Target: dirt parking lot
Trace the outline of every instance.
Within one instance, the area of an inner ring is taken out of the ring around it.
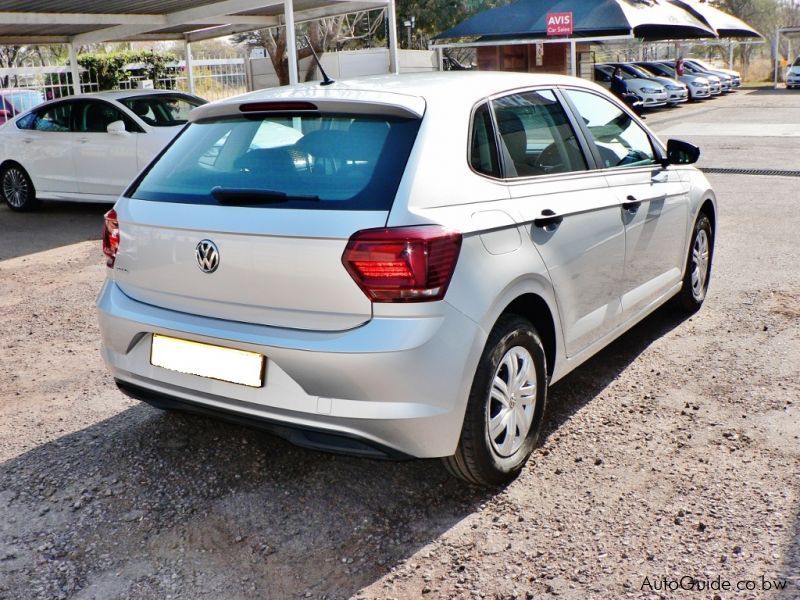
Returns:
[[[0,598],[345,598],[349,597],[440,598],[800,598],[800,210],[800,177],[711,173],[720,208],[713,280],[705,308],[690,320],[662,309],[551,389],[549,423],[543,443],[518,481],[494,493],[468,487],[449,477],[437,461],[385,462],[336,456],[299,449],[263,433],[198,417],[166,414],[123,397],[113,385],[102,364],[93,302],[105,273],[98,241],[103,206],[48,204],[38,213],[19,215],[0,207]],[[657,131],[694,140],[704,151],[700,166],[710,169],[800,170],[800,93],[738,92],[730,97],[653,114],[647,119]],[[756,136],[743,123],[790,135]]]

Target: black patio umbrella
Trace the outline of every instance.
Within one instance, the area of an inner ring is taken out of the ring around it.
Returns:
[[[509,39],[543,39],[547,37],[547,26],[546,21],[548,13],[572,12],[573,17],[573,33],[571,38],[593,38],[613,36],[631,36],[650,41],[672,39],[703,38],[716,37],[715,31],[689,11],[663,0],[519,0],[511,4],[482,12],[438,35],[435,39],[478,38],[482,41],[489,41]]]
[[[735,16],[731,15],[712,6],[708,2],[687,0],[668,0],[672,3],[690,12],[705,23],[715,31],[720,38],[759,38],[763,37],[760,33]]]

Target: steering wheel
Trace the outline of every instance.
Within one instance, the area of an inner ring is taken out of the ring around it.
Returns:
[[[545,173],[549,173],[558,172],[564,169],[565,165],[561,154],[556,144],[552,143],[544,148],[537,158],[536,160],[535,167]]]

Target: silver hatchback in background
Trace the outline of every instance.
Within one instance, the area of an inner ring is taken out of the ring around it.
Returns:
[[[307,84],[254,93],[193,110],[188,127],[135,181],[106,216],[104,246],[109,274],[98,300],[103,356],[122,391],[159,407],[194,411],[259,425],[304,446],[368,456],[442,457],[455,476],[491,486],[516,477],[534,448],[543,422],[548,387],[670,299],[691,312],[702,305],[708,287],[716,220],[715,196],[704,176],[691,166],[700,152],[692,145],[672,139],[665,147],[633,114],[597,85],[570,77],[500,73],[438,73],[367,78],[328,85]]]

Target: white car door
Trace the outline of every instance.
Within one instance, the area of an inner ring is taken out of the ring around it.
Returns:
[[[137,149],[138,139],[141,134],[138,127],[118,109],[108,102],[95,99],[86,99],[75,103],[73,110],[73,118],[76,130],[75,161],[78,180],[78,191],[82,194],[105,197],[112,200],[119,196],[138,173]],[[116,121],[123,121],[126,125],[125,130],[117,133],[108,133],[107,126]]]
[[[624,227],[620,215],[620,203],[602,175],[589,170],[585,154],[587,150],[578,139],[564,109],[551,90],[540,90],[514,94],[495,99],[493,105],[511,197],[534,245],[546,266],[554,287],[567,355],[573,356],[611,332],[621,321],[620,285],[623,272],[625,249]]]
[[[597,157],[604,167],[603,171],[610,187],[621,205],[621,218],[625,225],[625,268],[622,286],[622,304],[626,319],[633,317],[654,303],[681,281],[686,237],[688,232],[689,194],[688,184],[682,181],[677,172],[660,164],[650,136],[641,126],[616,104],[598,94],[586,91],[566,90],[566,94],[586,124],[587,136],[592,139]]]
[[[71,129],[71,116],[74,103],[69,100],[48,105],[21,119],[14,127],[13,140],[8,149],[8,157],[20,163],[28,173],[39,196],[45,198],[58,198],[60,194],[73,194],[78,191],[73,153],[75,135]]]

